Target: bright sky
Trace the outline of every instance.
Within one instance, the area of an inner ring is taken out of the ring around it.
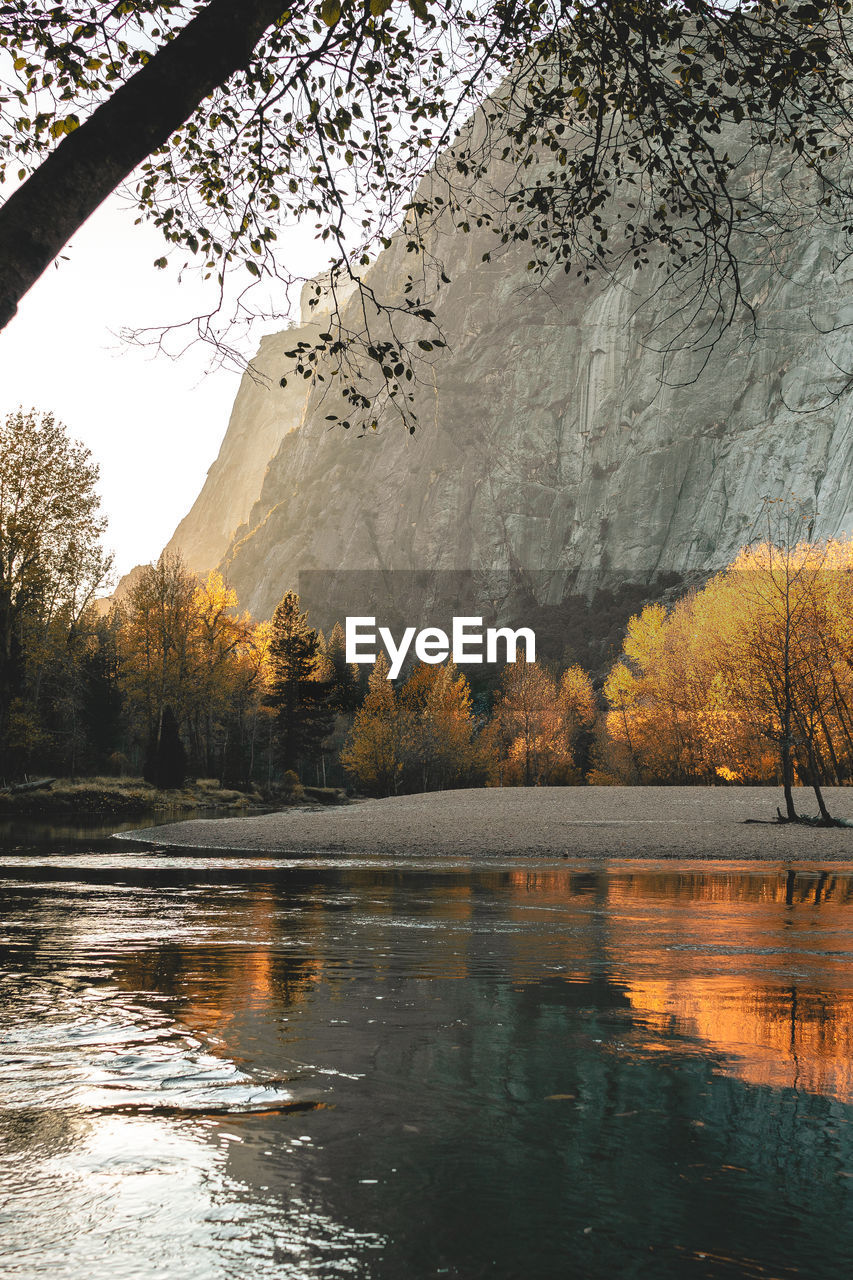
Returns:
[[[156,557],[194,500],[219,449],[241,376],[236,370],[211,369],[212,350],[199,344],[175,360],[120,342],[120,330],[175,322],[210,309],[208,288],[189,270],[179,285],[175,267],[160,272],[151,264],[167,250],[156,228],[134,224],[134,214],[113,198],[97,211],[65,251],[69,258],[46,272],[22,302],[17,316],[0,335],[0,414],[19,406],[52,411],[89,450],[100,467],[103,510],[109,519],[108,545],[115,553],[118,573]],[[308,234],[298,234],[300,266],[317,251]],[[261,331],[249,341],[243,354],[252,356]],[[285,328],[285,320],[267,324],[267,329]]]

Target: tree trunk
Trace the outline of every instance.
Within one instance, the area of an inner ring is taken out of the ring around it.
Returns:
[[[211,0],[192,21],[90,115],[81,126],[68,135],[0,209],[0,330],[14,317],[21,298],[104,199],[183,124],[202,101],[248,63],[263,34],[285,11],[284,0]]]
[[[783,786],[788,821],[798,821],[793,798],[792,725],[793,710],[790,683],[790,659],[789,620],[786,616],[786,633],[783,658],[784,683],[781,716],[781,736],[780,749]]]
[[[781,747],[781,754],[783,789],[786,807],[786,813],[789,821],[798,821],[792,792],[793,784],[793,767],[791,757],[790,739],[784,738]]]
[[[834,821],[831,816],[826,806],[823,796],[821,787],[815,774],[812,775],[812,785],[818,805],[822,820],[828,825],[833,825]]]
[[[813,730],[797,716],[797,727],[805,745],[809,781],[814,791],[821,818],[826,825],[833,825],[834,822],[826,806],[822,792],[820,780],[823,772],[820,766],[817,753]]]

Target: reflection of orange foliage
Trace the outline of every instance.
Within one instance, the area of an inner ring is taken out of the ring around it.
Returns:
[[[847,873],[743,872],[707,873],[686,870],[648,873],[621,873],[609,878],[608,954],[637,1016],[651,1030],[696,1037],[721,1058],[720,1067],[751,1083],[818,1092],[853,1101],[853,992],[838,983],[837,964],[825,968],[822,988],[815,981],[782,985],[775,971],[781,956],[796,961],[801,951],[807,953],[809,969],[816,967],[814,929],[818,919],[823,932],[846,928],[853,881]],[[644,902],[655,908],[657,929],[646,948],[639,948],[633,927],[623,936],[623,922],[631,920],[631,909]],[[708,956],[713,956],[716,973],[708,975]],[[757,974],[744,974],[745,959]],[[667,977],[648,977],[657,970]]]
[[[848,1101],[853,1100],[853,992],[825,993],[807,989],[776,987],[742,980],[734,987],[730,978],[696,978],[664,981],[644,980],[630,982],[626,990],[634,1010],[659,1027],[662,1019],[674,1019],[680,1032],[699,1037],[712,1050],[726,1056],[723,1067],[751,1084],[804,1089]]]
[[[322,962],[313,956],[302,958],[293,972],[282,973],[282,958],[275,946],[278,936],[275,901],[265,895],[248,898],[241,908],[241,931],[250,932],[254,944],[239,949],[228,947],[222,950],[222,964],[215,973],[205,970],[198,974],[187,972],[181,975],[181,987],[185,1000],[181,1010],[181,1021],[195,1031],[208,1034],[222,1032],[224,1028],[245,1016],[278,1007],[284,997],[289,1005],[302,1003],[308,999],[312,984],[318,980],[322,971]]]
[[[827,931],[847,927],[848,905],[853,898],[853,878],[844,873],[778,873],[733,871],[709,875],[698,870],[623,872],[593,878],[563,868],[507,872],[502,881],[517,906],[511,915],[521,922],[530,907],[565,908],[563,920],[574,919],[574,909],[594,899],[599,907],[595,936],[568,928],[549,956],[559,962],[562,979],[583,982],[603,967],[609,983],[629,1000],[637,1025],[650,1033],[645,1050],[671,1050],[673,1033],[698,1040],[705,1049],[720,1057],[720,1068],[752,1084],[803,1089],[853,1102],[853,991],[839,986],[835,963],[826,973],[826,986],[781,985],[774,971],[780,958],[806,950],[813,970],[815,911]],[[541,981],[542,939],[538,932],[523,930],[515,940],[509,966],[518,980]],[[708,955],[713,955],[717,973],[708,977]],[[745,956],[756,974],[744,975]],[[649,977],[658,972],[673,976]]]
[[[715,871],[712,875],[689,867],[676,872],[618,872],[608,876],[607,901],[613,905],[646,899],[681,899],[683,914],[679,913],[679,921],[693,927],[690,923],[691,906],[702,903],[730,904],[735,908],[742,903],[834,904],[840,906],[853,902],[853,881],[848,873],[814,872],[745,872],[741,870]],[[733,937],[744,944],[749,942],[743,915],[739,911],[733,926]],[[790,920],[785,925],[786,929],[794,922]],[[781,924],[781,917],[773,917]]]
[[[447,882],[413,906],[402,880],[380,873],[361,883],[370,907],[364,940],[371,944],[370,969],[375,981],[404,972],[410,979],[468,979],[482,972],[484,949],[471,943],[493,912],[506,925],[487,938],[487,965],[498,967],[513,984],[573,983],[579,1003],[596,1004],[602,984],[641,1037],[643,1051],[671,1052],[676,1034],[719,1061],[719,1068],[753,1085],[798,1088],[853,1102],[853,989],[837,957],[822,963],[814,941],[817,923],[824,938],[849,927],[849,905],[853,900],[853,876],[847,872],[823,873],[745,870],[709,873],[691,869],[620,870],[607,874],[550,866],[476,872]],[[191,947],[173,978],[182,998],[181,1021],[199,1032],[236,1035],[241,1022],[272,1016],[284,1006],[310,1002],[317,984],[329,981],[327,936],[340,933],[340,917],[320,906],[304,906],[286,930],[301,943],[296,951],[280,946],[282,926],[274,893],[259,893],[235,902],[235,927],[245,946],[212,948],[206,966],[197,964]],[[141,952],[126,976],[132,990],[147,989],[158,981],[143,969],[156,955]],[[781,964],[786,971],[810,969],[809,981],[785,983],[777,976]],[[345,1000],[349,983],[338,969],[328,994]]]

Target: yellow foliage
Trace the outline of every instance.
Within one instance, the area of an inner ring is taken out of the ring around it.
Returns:
[[[341,758],[345,767],[363,786],[389,794],[403,786],[423,790],[453,785],[472,764],[474,723],[468,682],[451,661],[442,665],[418,664],[399,694],[387,678],[388,663],[381,654],[369,678],[369,692],[361,708],[356,712],[352,731]]]
[[[384,654],[380,653],[370,675],[368,694],[355,715],[352,731],[340,757],[344,767],[361,785],[389,796],[400,786],[403,765],[403,710],[392,683],[387,678],[389,667]]]
[[[695,594],[687,596],[668,611],[659,605],[649,606],[629,622],[622,655],[605,680],[607,740],[624,780],[768,781],[797,775],[806,780],[849,778],[853,765],[853,544],[850,539],[819,543],[767,541],[741,550],[731,565]]]

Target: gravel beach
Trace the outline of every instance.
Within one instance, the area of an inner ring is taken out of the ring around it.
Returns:
[[[780,825],[773,820],[782,800],[781,788],[626,787],[608,788],[556,787],[459,790],[362,801],[335,808],[290,809],[254,817],[193,820],[122,833],[119,837],[165,847],[306,854],[493,856],[532,855],[578,858],[766,859],[792,861],[853,861],[853,829]],[[832,815],[853,821],[853,788],[826,788],[825,796]],[[818,811],[812,791],[799,788],[796,793],[797,811],[811,816]]]

